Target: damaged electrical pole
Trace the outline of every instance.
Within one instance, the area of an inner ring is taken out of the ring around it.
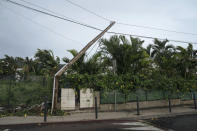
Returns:
[[[109,26],[98,35],[83,48],[69,63],[64,66],[56,73],[54,77],[53,90],[52,103],[51,112],[51,114],[56,107],[57,107],[58,91],[58,81],[60,76],[73,64],[89,49],[92,45],[106,33],[115,23],[116,22],[111,22]]]

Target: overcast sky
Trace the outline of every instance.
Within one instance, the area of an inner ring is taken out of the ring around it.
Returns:
[[[0,0],[0,57],[2,57],[6,54],[13,56],[27,57],[25,56],[33,57],[37,49],[51,49],[54,53],[55,56],[64,57],[64,56],[71,57],[67,50],[72,49],[77,49],[78,51],[97,35],[100,32],[65,21],[60,20],[52,17],[37,13],[31,11],[11,4],[2,0]],[[188,32],[197,34],[197,0],[70,0],[98,14],[107,18],[126,23],[144,26],[149,26],[184,32]],[[84,23],[104,29],[109,25],[109,22],[95,16],[77,7],[72,5],[65,0],[25,0],[41,6],[68,17]],[[115,24],[110,31],[122,32],[126,33],[164,38],[187,41],[197,42],[197,35],[187,35],[148,29],[133,27],[131,27]],[[172,44],[184,46],[184,48],[187,44],[169,42]],[[144,39],[146,41],[144,45],[145,46],[153,41],[152,40]],[[19,3],[27,4],[19,0],[12,0]],[[109,38],[110,35],[107,34],[103,37]],[[197,45],[194,45],[195,50]]]

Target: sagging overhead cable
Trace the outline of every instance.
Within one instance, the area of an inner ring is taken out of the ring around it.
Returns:
[[[52,17],[66,21],[71,22],[75,24],[76,24],[87,27],[88,28],[90,28],[98,31],[102,31],[102,29],[86,24],[82,23],[78,21],[73,20],[66,18],[53,14],[37,9],[31,7],[15,2],[11,0],[4,0],[18,6],[31,10],[35,12],[41,13]],[[161,38],[149,36],[140,35],[130,34],[118,32],[108,32],[110,31],[106,32],[109,34],[124,35],[136,37],[150,39],[154,39],[165,40],[167,39]],[[185,43],[197,44],[197,42],[191,42],[179,40],[168,39],[168,40],[172,42]]]
[[[194,33],[184,32],[172,30],[170,30],[162,28],[147,26],[145,26],[133,24],[126,23],[122,22],[118,22],[117,20],[113,20],[102,16],[86,8],[81,6],[81,5],[75,3],[69,0],[64,0],[71,4],[82,9],[83,10],[100,18],[107,21],[117,21],[116,24],[127,26],[135,27],[140,28],[150,29],[154,30],[158,30],[162,31],[175,33],[188,35],[192,35],[197,36],[197,34]]]

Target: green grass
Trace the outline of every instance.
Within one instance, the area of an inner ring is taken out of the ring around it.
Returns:
[[[43,85],[42,81],[41,80],[33,81],[16,81],[4,80],[0,80],[0,106],[4,106],[7,107],[8,105],[8,100],[10,103],[10,107],[15,107],[19,105],[23,105],[30,106],[35,104],[39,104],[44,101],[44,96],[48,96],[49,99],[51,99],[52,89],[52,84],[49,80],[46,85]]]

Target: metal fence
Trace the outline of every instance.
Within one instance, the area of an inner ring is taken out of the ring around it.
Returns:
[[[49,98],[47,99],[51,99],[52,89],[53,82],[51,78],[47,78],[42,76],[30,76],[26,79],[19,79],[15,77],[11,76],[7,76],[7,77],[0,78],[0,106],[2,106],[8,108],[14,108],[17,106],[30,106],[35,104],[39,104],[43,102],[46,96]]]
[[[170,99],[179,99],[183,101],[186,100],[192,100],[194,95],[197,96],[197,91],[193,92],[177,92],[172,93],[168,91],[158,90],[142,90],[132,91],[126,94],[125,94],[120,91],[115,90],[111,91],[101,91],[100,96],[100,104],[115,104],[113,103],[121,104],[129,102],[136,102],[137,98],[138,98],[139,101],[150,101],[163,100],[167,100],[170,96]]]
[[[20,79],[10,76],[6,77],[0,78],[0,107],[5,107],[8,109],[16,109],[16,107],[20,106],[27,106],[25,107],[31,106],[36,104],[40,104],[46,100],[46,96],[48,97],[48,101],[51,101],[52,96],[53,80],[52,78],[40,76],[29,76],[28,78],[24,79]],[[197,95],[197,91],[193,92],[172,92],[161,90],[145,90],[139,89],[139,90],[127,92],[126,94],[120,91],[116,90],[104,90],[100,91],[100,98],[98,102],[98,104],[102,105],[103,104],[122,104],[126,103],[150,101],[164,100],[175,99],[179,99],[182,101],[190,100],[194,100]]]

